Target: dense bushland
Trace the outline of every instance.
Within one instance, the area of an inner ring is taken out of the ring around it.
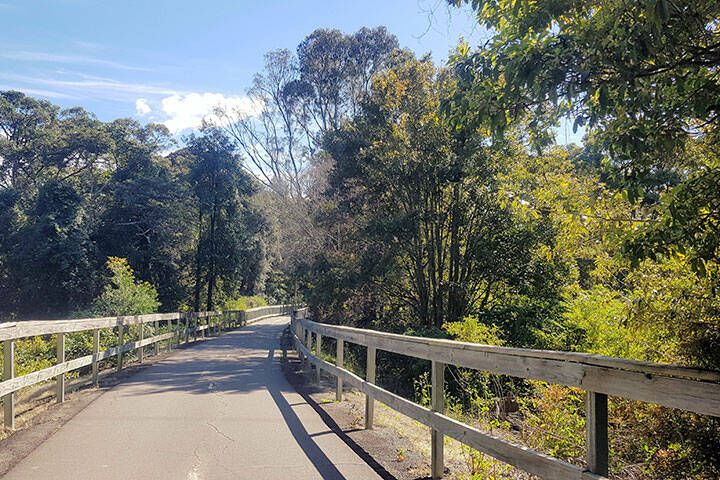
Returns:
[[[271,51],[248,93],[264,106],[256,116],[218,110],[219,122],[176,145],[163,127],[124,120],[103,124],[81,109],[64,110],[12,91],[0,94],[0,279],[1,315],[23,318],[122,309],[112,293],[126,285],[145,289],[114,271],[113,286],[103,287],[102,264],[111,256],[128,260],[110,259],[111,266],[157,288],[157,296],[143,301],[162,310],[252,307],[265,302],[304,300],[314,320],[403,333],[498,345],[577,351],[720,370],[720,302],[719,298],[720,202],[718,127],[720,7],[713,2],[599,1],[542,3],[479,1],[468,2],[494,36],[482,49],[460,45],[443,67],[398,47],[398,41],[381,26],[346,35],[334,30],[316,30],[293,51]],[[450,367],[448,374],[448,411],[484,428],[579,465],[584,459],[584,398],[578,390]],[[716,419],[613,398],[610,403],[612,475],[618,478],[718,478],[720,429]],[[427,401],[428,363],[380,352],[378,383],[422,402]],[[474,478],[508,478],[519,474],[471,450],[466,451]],[[558,145],[554,141],[559,126],[586,127],[582,145]],[[28,363],[44,361],[48,353],[34,340],[23,347]],[[349,347],[346,363],[362,372],[364,351]]]

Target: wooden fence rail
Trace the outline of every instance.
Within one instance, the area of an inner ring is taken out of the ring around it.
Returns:
[[[0,385],[0,395],[3,405],[5,426],[13,430],[15,419],[15,393],[19,390],[53,378],[57,379],[56,397],[58,402],[64,401],[65,391],[65,374],[92,364],[92,382],[97,387],[98,377],[98,362],[117,356],[117,370],[123,369],[122,354],[138,350],[138,360],[142,363],[146,354],[144,346],[155,345],[154,353],[158,355],[160,341],[167,341],[167,349],[171,350],[173,343],[190,343],[191,333],[194,340],[209,333],[219,333],[229,328],[244,326],[268,317],[291,313],[292,305],[273,305],[243,310],[199,312],[184,312],[55,321],[28,321],[0,323],[0,339],[3,343],[3,376]],[[15,340],[29,337],[57,335],[57,365],[15,377]],[[67,333],[93,331],[93,354],[65,361],[65,342]],[[104,328],[118,328],[118,346],[100,351],[100,331]],[[144,328],[140,328],[140,340],[124,343],[125,329],[131,325],[152,325],[154,336],[145,337]],[[159,333],[162,322],[167,326],[167,333]]]
[[[317,323],[304,319],[304,309],[297,309],[291,316],[296,349],[302,360],[338,377],[337,398],[342,396],[342,382],[346,382],[367,395],[366,414],[366,427],[371,429],[373,409],[367,405],[377,400],[431,428],[431,468],[433,478],[441,478],[443,470],[443,436],[448,436],[497,459],[545,479],[602,479],[608,476],[608,435],[607,396],[612,395],[713,416],[720,416],[720,372],[702,370],[579,353],[522,349],[492,346],[447,340],[416,337]],[[444,415],[444,371],[446,364],[511,376],[580,388],[586,391],[586,426],[587,470],[488,434]],[[432,361],[432,409],[426,408],[375,385],[375,360],[377,349]],[[363,379],[343,368],[342,356],[344,341],[367,347],[368,353],[367,379]],[[336,339],[338,352],[336,366],[321,359],[318,350],[312,354],[312,334]]]

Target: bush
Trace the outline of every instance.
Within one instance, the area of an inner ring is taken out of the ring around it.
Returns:
[[[244,310],[248,309],[267,305],[267,301],[261,297],[257,296],[242,296],[235,299],[226,301],[224,305],[224,310]]]
[[[446,323],[443,325],[443,329],[453,336],[455,340],[459,341],[498,346],[505,343],[500,337],[500,329],[495,325],[487,325],[479,322],[478,318],[474,317],[465,317],[463,321]]]
[[[156,289],[150,283],[136,281],[133,271],[125,258],[109,257],[106,265],[111,274],[109,279],[110,283],[106,285],[102,294],[94,300],[88,311],[82,313],[91,316],[111,316],[147,314],[157,312],[160,305]]]

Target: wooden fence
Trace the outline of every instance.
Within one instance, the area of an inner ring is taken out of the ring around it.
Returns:
[[[5,426],[13,430],[15,418],[15,391],[55,378],[57,383],[56,397],[58,402],[63,402],[65,397],[65,373],[92,365],[92,382],[97,387],[99,362],[112,357],[117,357],[117,370],[123,369],[123,353],[137,350],[139,363],[143,362],[146,347],[154,344],[154,354],[159,353],[160,342],[166,340],[168,351],[174,343],[188,343],[209,333],[219,333],[224,330],[245,325],[268,317],[290,313],[292,305],[276,305],[236,311],[184,312],[84,319],[45,321],[27,321],[0,323],[0,339],[3,343],[3,376],[0,385],[0,395],[3,405]],[[15,343],[19,338],[56,335],[57,353],[57,365],[20,376],[15,377]],[[67,333],[93,331],[93,354],[66,361],[65,342]],[[100,352],[100,329],[117,329],[118,346]],[[125,331],[131,325],[148,325],[152,327],[153,336],[145,338],[145,327],[139,329],[139,339],[128,343],[124,341]],[[161,327],[166,329],[166,333],[160,333]]]
[[[304,319],[304,309],[292,313],[293,334],[297,351],[303,360],[316,367],[318,380],[320,368],[337,377],[337,400],[341,399],[343,381],[351,384],[366,395],[365,428],[372,428],[374,399],[379,401],[431,428],[431,466],[433,478],[441,478],[443,470],[443,436],[449,436],[468,446],[504,462],[544,479],[604,479],[608,474],[608,412],[607,396],[612,395],[713,416],[720,415],[720,372],[708,371],[580,353],[509,348],[446,340],[416,337],[317,323]],[[444,415],[444,373],[446,364],[489,372],[580,388],[586,391],[586,428],[587,470],[491,435]],[[426,408],[375,385],[377,349],[431,361],[431,409]],[[367,371],[365,380],[343,368],[344,341],[367,347]],[[323,336],[337,340],[336,365],[322,360],[320,355]]]

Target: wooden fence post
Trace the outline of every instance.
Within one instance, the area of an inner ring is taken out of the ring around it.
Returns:
[[[14,340],[5,340],[3,343],[3,380],[6,381],[14,378],[14,354],[15,344]],[[4,424],[6,428],[13,429],[15,428],[14,420],[15,418],[14,405],[14,392],[4,395],[2,398],[4,410]]]
[[[308,328],[305,332],[305,337],[304,341],[305,345],[307,348],[309,353],[312,354],[312,333]],[[312,365],[310,361],[310,357],[308,355],[306,358],[305,370],[310,370],[312,369]]]
[[[341,339],[337,339],[336,356],[336,364],[339,368],[343,368],[344,362],[344,341]],[[336,401],[342,401],[343,389],[343,385],[342,378],[338,377],[337,376],[336,394]]]
[[[185,321],[184,323],[185,337],[185,344],[189,344],[189,338],[190,334],[189,329],[189,317],[186,313],[182,313],[183,317]]]
[[[138,349],[138,360],[140,364],[142,364],[144,360],[144,347],[141,345]],[[140,323],[139,326],[140,329],[139,340],[141,344],[144,339],[144,323]]]
[[[432,361],[431,372],[432,393],[431,391],[432,410],[440,413],[444,413],[445,400],[444,399],[444,380],[445,364],[440,362]],[[442,478],[444,471],[444,436],[439,430],[431,429],[431,466],[432,478],[437,479]]]
[[[304,338],[304,332],[303,328],[299,325],[298,324],[296,333],[296,337],[299,343],[302,343],[302,339]],[[303,353],[299,348],[297,352],[298,356],[301,366],[304,365],[304,355]]]
[[[172,347],[173,337],[172,335],[168,338],[167,347],[167,351],[171,351]],[[168,333],[172,334],[173,332],[173,324],[172,319],[168,319]]]
[[[599,393],[588,391],[586,394],[586,435],[587,457],[587,467],[590,472],[604,476],[608,476],[609,455],[608,432],[608,400],[606,394]]]
[[[97,388],[99,385],[99,381],[98,377],[99,371],[99,363],[97,358],[99,354],[100,350],[100,329],[94,329],[93,334],[93,354],[94,356],[92,366],[92,382],[94,387]]]
[[[322,345],[322,335],[318,333],[316,335],[316,356],[320,358],[321,357]],[[316,365],[316,382],[319,386],[321,379],[321,370],[319,366],[320,365]]]
[[[159,335],[159,321],[156,320],[154,323],[154,334],[155,336]],[[156,340],[154,343],[154,354],[157,355],[159,354],[159,341]]]
[[[117,364],[117,371],[120,371],[122,368],[123,358],[121,348],[124,343],[124,326],[119,324],[118,329],[118,341]]]
[[[367,347],[366,379],[367,382],[375,384],[376,378],[376,347]],[[374,398],[370,395],[366,395],[365,410],[365,429],[372,429],[374,421]]]
[[[57,333],[57,363],[58,365],[65,362],[65,333]],[[56,393],[57,402],[60,403],[64,402],[65,398],[65,373],[60,373],[57,377],[57,395]]]

